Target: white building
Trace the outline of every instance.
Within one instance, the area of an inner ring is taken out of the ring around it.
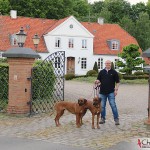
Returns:
[[[76,75],[86,75],[87,71],[92,70],[95,62],[96,61],[100,70],[104,68],[104,62],[108,59],[115,63],[118,59],[118,53],[122,52],[123,47],[132,44],[138,44],[135,38],[130,35],[117,24],[104,24],[102,18],[99,18],[97,23],[83,22],[79,22],[76,18],[72,16],[59,20],[44,19],[38,18],[17,17],[13,11],[13,15],[9,16],[2,16],[0,22],[1,22],[0,37],[0,52],[1,54],[5,51],[11,47],[17,46],[16,34],[22,26],[27,34],[27,38],[25,43],[25,47],[29,47],[37,51],[43,60],[51,54],[57,51],[65,51],[65,59],[66,57],[65,66],[66,73],[73,73]],[[35,48],[31,38],[37,33],[40,37],[40,42],[37,48]]]

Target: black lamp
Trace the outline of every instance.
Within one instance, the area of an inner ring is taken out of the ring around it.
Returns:
[[[23,47],[27,36],[26,32],[25,34],[24,31],[23,27],[21,27],[19,32],[16,34],[17,38],[17,40],[19,47]]]

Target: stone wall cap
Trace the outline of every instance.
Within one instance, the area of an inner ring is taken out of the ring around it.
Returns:
[[[3,57],[12,58],[40,58],[40,55],[34,51],[30,48],[18,47],[13,47],[15,48],[11,48],[7,50],[7,51],[2,54]]]

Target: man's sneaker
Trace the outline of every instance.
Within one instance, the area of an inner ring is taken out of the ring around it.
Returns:
[[[105,122],[105,119],[103,118],[102,117],[99,123],[102,124],[106,123]]]
[[[120,119],[116,119],[115,121],[115,125],[120,125],[119,120]]]

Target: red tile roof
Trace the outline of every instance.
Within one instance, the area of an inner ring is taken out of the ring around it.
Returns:
[[[38,52],[47,52],[47,49],[44,40],[43,35],[51,31],[57,27],[59,25],[69,18],[69,17],[59,20],[45,19],[37,18],[21,17],[17,17],[17,19],[11,19],[10,16],[1,16],[0,19],[0,51],[4,51],[12,47],[10,44],[10,40],[9,36],[19,31],[20,27],[23,27],[25,32],[27,33],[27,37],[26,39],[25,46],[30,48],[35,49],[33,44],[32,37],[37,33],[41,38],[40,37],[40,42],[38,46]],[[95,36],[94,39],[94,54],[115,55],[116,55],[121,51],[123,47],[128,45],[132,43],[133,44],[138,44],[136,40],[118,25],[116,24],[105,24],[101,25],[97,23],[95,23],[81,22],[81,24]],[[110,50],[107,44],[107,40],[111,40],[109,39],[115,39],[120,41],[120,47],[120,51],[113,50]]]
[[[138,44],[135,38],[133,37],[118,25],[116,24],[105,24],[101,25],[98,23],[93,23],[83,22],[82,24],[95,36],[94,39],[94,54],[114,55],[116,55],[121,52],[124,46],[128,46],[130,44],[134,44],[138,45]],[[107,40],[112,40],[110,39],[115,39],[120,41],[120,50],[110,50],[110,49],[107,43]],[[141,49],[140,50],[141,52]]]
[[[40,50],[40,52],[47,52],[46,46],[44,41],[43,34],[45,31],[57,22],[57,20],[43,19],[39,18],[35,18],[19,17],[16,19],[12,19],[8,16],[1,16],[0,19],[0,28],[1,26],[0,33],[0,50],[3,51],[7,50],[8,48],[12,47],[10,44],[10,40],[9,36],[12,34],[19,32],[20,27],[23,27],[25,32],[27,33],[27,36],[25,44],[26,47],[31,47],[29,48],[35,49],[34,46],[32,39],[33,35],[37,33],[40,37],[40,42],[38,46],[38,50]]]

